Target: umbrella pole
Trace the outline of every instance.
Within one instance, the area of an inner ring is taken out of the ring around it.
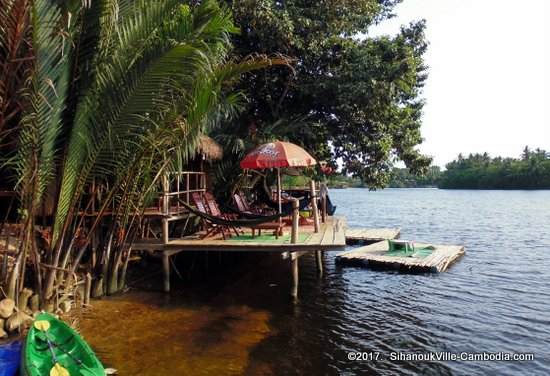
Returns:
[[[282,208],[281,189],[281,181],[280,168],[277,168],[277,194],[278,198],[279,214],[283,213],[282,212]]]

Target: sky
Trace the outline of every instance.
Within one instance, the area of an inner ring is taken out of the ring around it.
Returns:
[[[423,93],[426,103],[424,110],[422,132],[424,141],[419,150],[434,158],[434,164],[442,166],[454,159],[460,153],[488,152],[491,156],[518,157],[525,145],[550,150],[550,33],[550,0],[405,0],[394,9],[397,16],[369,30],[369,36],[397,33],[401,25],[414,20],[427,19],[426,35],[430,45],[425,57],[429,70],[429,77]]]

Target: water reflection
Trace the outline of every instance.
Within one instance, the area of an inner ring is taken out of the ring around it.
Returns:
[[[178,267],[184,277],[168,301],[159,293],[133,291],[125,295],[97,302],[80,324],[83,333],[107,364],[119,369],[122,375],[356,375],[369,374],[392,375],[481,375],[550,374],[550,358],[547,346],[550,338],[550,292],[550,262],[548,257],[550,218],[550,192],[493,192],[414,190],[388,190],[374,193],[363,190],[340,190],[333,193],[333,200],[352,225],[366,227],[402,227],[402,237],[424,241],[466,245],[467,255],[447,272],[437,275],[412,275],[336,267],[332,253],[325,256],[325,274],[319,278],[313,257],[300,259],[300,297],[294,305],[288,295],[290,288],[290,266],[278,256],[254,255],[230,255],[210,258],[209,269],[197,267],[202,262],[190,256],[178,259]],[[515,363],[476,362],[397,362],[387,359],[389,352],[417,352],[440,351],[502,351],[535,353],[536,361]],[[380,361],[348,361],[347,351],[381,352]]]

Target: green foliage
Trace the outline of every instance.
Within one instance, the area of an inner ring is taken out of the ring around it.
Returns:
[[[426,48],[423,22],[415,23],[403,28],[397,36],[358,40],[359,33],[367,33],[370,26],[390,16],[396,1],[354,0],[317,2],[258,0],[233,0],[228,2],[234,11],[236,22],[241,28],[241,34],[235,37],[236,52],[242,56],[257,52],[266,53],[282,53],[294,59],[294,70],[275,69],[250,74],[242,86],[249,95],[248,107],[232,135],[242,147],[260,142],[258,136],[270,127],[273,138],[285,139],[302,145],[320,160],[333,161],[341,157],[346,172],[359,177],[373,187],[384,186],[388,180],[388,174],[395,159],[402,159],[414,172],[422,172],[429,166],[430,160],[422,155],[414,148],[421,142],[420,119],[423,104],[420,95],[426,76],[426,70],[422,58]],[[272,125],[294,123],[300,124],[292,129]]]
[[[393,168],[390,175],[390,181],[388,185],[391,188],[414,188],[437,187],[442,173],[439,166],[431,166],[425,174],[417,175],[411,173],[409,169],[405,168]]]
[[[499,157],[491,158],[487,153],[470,155],[466,159],[461,155],[454,161],[447,165],[440,181],[439,187],[446,189],[550,189],[550,154],[544,150],[538,149],[532,151],[526,146],[520,159]]]
[[[0,43],[0,54],[3,58],[0,68],[0,97],[2,105],[0,139],[9,141],[0,145],[2,167],[16,180],[20,203],[20,220],[24,225],[22,248],[10,282],[10,296],[15,291],[18,269],[24,274],[27,254],[33,254],[37,287],[45,302],[51,302],[54,286],[69,293],[65,278],[55,268],[68,270],[67,277],[76,271],[100,223],[104,226],[95,251],[102,250],[94,267],[108,282],[108,292],[115,292],[120,283],[117,272],[129,257],[129,246],[144,208],[158,190],[162,173],[176,164],[182,165],[196,155],[198,137],[234,116],[242,106],[243,96],[232,87],[244,73],[278,64],[288,64],[285,59],[255,55],[238,62],[231,57],[231,35],[237,32],[229,9],[222,7],[214,0],[206,0],[193,5],[183,0],[99,0],[90,2],[45,0],[1,0],[0,20],[4,21]],[[51,234],[44,232],[42,245],[38,248],[34,223],[40,215],[53,223]],[[100,214],[90,222],[78,214],[92,204]],[[15,62],[28,55],[28,64],[20,67]],[[42,274],[40,259],[52,267]],[[108,207],[113,212],[107,219],[100,216]],[[19,80],[10,79],[8,73],[19,73]],[[43,210],[43,202],[49,202],[48,211]],[[14,46],[16,42],[25,45],[27,49]]]
[[[334,174],[327,177],[326,183],[329,188],[367,188],[363,182],[358,178],[345,175],[341,174]]]

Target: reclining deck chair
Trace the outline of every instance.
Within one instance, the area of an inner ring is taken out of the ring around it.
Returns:
[[[233,213],[226,213],[222,212],[215,198],[212,193],[208,192],[204,192],[204,196],[207,210],[208,210],[209,214],[215,217],[222,218],[228,220],[233,220],[238,218],[238,215]],[[231,229],[239,236],[240,234],[237,226],[227,226]]]
[[[272,215],[276,214],[276,211],[270,208],[263,208],[255,206],[250,205],[242,191],[234,192],[233,199],[239,212],[254,215]]]
[[[258,230],[261,236],[261,230],[275,230],[274,235],[278,238],[282,231],[283,226],[280,220],[280,215],[268,216],[257,216],[254,218],[238,218],[239,214],[225,214],[221,212],[217,203],[211,194],[205,194],[210,199],[205,199],[201,193],[197,192],[192,192],[191,197],[194,207],[181,201],[181,204],[197,214],[201,219],[202,223],[206,228],[206,233],[202,238],[217,233],[221,233],[225,241],[226,238],[226,232],[229,237],[232,229],[238,235],[240,235],[238,228],[246,227],[252,229],[252,235],[255,236],[255,231]],[[277,219],[280,221],[275,222]]]
[[[259,208],[254,208],[250,206],[244,197],[241,191],[233,195],[233,198],[239,212],[255,216],[265,216],[267,212],[272,213],[272,210],[263,210]],[[280,235],[282,235],[284,226],[280,220],[275,222],[276,221],[267,222],[252,226],[248,226],[252,231],[252,237],[254,237],[257,230],[260,237],[262,230],[274,230],[274,234],[277,240]]]
[[[207,207],[210,211],[210,215],[217,217],[222,218],[229,220],[235,220],[240,216],[236,214],[223,213],[220,209],[217,202],[214,197],[210,192],[205,192],[204,194],[206,201]],[[252,229],[252,236],[254,236],[257,230],[260,236],[262,230],[274,230],[274,234],[277,239],[282,234],[283,226],[280,221],[275,222],[271,221],[269,222],[265,222],[253,225],[253,224],[243,226]],[[239,229],[235,226],[229,227],[234,230],[237,236],[244,233],[243,231],[239,234]]]
[[[205,238],[211,235],[221,234],[224,240],[226,239],[226,236],[231,236],[231,229],[229,225],[224,225],[212,222],[202,218],[202,222],[205,227],[206,232],[202,238]],[[220,213],[211,213],[209,209],[207,209],[207,205],[200,192],[191,192],[191,198],[192,202],[199,212],[216,217],[223,219],[228,219]]]

